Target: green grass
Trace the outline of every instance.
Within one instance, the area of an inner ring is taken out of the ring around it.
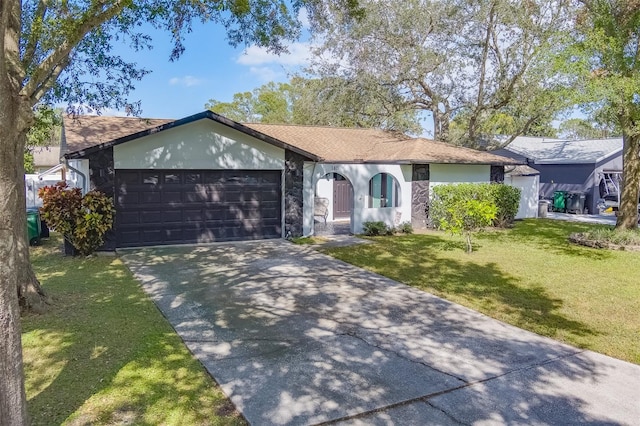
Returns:
[[[474,253],[465,254],[463,239],[432,231],[428,234],[370,238],[376,243],[345,248],[331,248],[324,251],[340,259],[477,310],[497,319],[576,346],[589,349],[635,363],[640,365],[640,253],[594,249],[570,244],[567,239],[570,234],[594,229],[593,225],[539,219],[518,222],[513,229],[481,233],[474,237]]]
[[[292,238],[291,240],[294,244],[303,245],[308,245],[321,244],[327,241],[327,239],[322,237],[295,237],[297,238]]]
[[[32,250],[32,260],[35,270],[45,289],[56,300],[50,310],[43,315],[26,315],[23,319],[23,348],[28,409],[33,425],[69,424],[74,425],[97,424],[188,425],[244,424],[243,420],[204,369],[193,357],[164,318],[144,293],[120,260],[114,257],[70,258],[62,256],[59,247],[62,241],[53,234],[51,240]]]

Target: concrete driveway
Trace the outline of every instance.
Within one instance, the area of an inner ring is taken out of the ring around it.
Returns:
[[[313,424],[328,422],[349,425],[506,424],[638,424],[640,417],[640,366],[562,344],[496,321],[476,312],[339,261],[307,248],[280,241],[218,244],[200,247],[170,247],[121,251],[121,256],[188,346],[252,425]]]

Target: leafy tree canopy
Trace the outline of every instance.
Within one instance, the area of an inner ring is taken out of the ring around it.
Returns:
[[[595,114],[600,122],[614,129],[619,129],[623,137],[623,178],[621,200],[616,228],[635,229],[638,225],[638,201],[640,197],[640,2],[633,0],[610,1],[606,0],[582,0],[577,14],[575,30],[571,35],[575,41],[568,49],[564,50],[558,69],[571,79],[579,102],[586,112]]]
[[[496,0],[481,2],[466,0],[439,1],[421,0],[393,1],[364,0],[360,2],[366,11],[364,19],[345,26],[347,16],[338,9],[331,10],[331,19],[323,21],[317,39],[321,44],[317,51],[319,57],[311,69],[323,77],[339,77],[347,81],[355,81],[380,95],[390,113],[409,110],[429,111],[433,119],[434,138],[470,146],[505,144],[511,141],[496,137],[496,132],[509,131],[512,137],[530,132],[535,123],[545,122],[557,112],[572,104],[570,92],[552,69],[557,53],[568,41],[565,32],[572,28],[572,2],[565,0],[538,0],[523,2]],[[455,131],[450,131],[450,122],[455,119]]]
[[[204,107],[239,122],[284,123],[306,125],[326,125],[342,127],[378,127],[412,133],[420,133],[419,119],[415,110],[399,111],[390,112],[387,108],[385,97],[381,97],[378,90],[368,90],[367,86],[338,78],[311,79],[295,76],[287,83],[268,83],[250,92],[236,93],[231,102],[221,102],[212,98]]]
[[[598,123],[591,119],[576,118],[572,118],[562,122],[559,127],[559,134],[564,138],[577,140],[584,139],[596,139],[620,136],[620,133],[618,129],[609,127],[605,124]]]

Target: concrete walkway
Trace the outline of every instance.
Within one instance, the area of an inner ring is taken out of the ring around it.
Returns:
[[[190,247],[155,248],[121,251],[122,258],[188,346],[252,425],[267,425],[336,423],[341,425],[510,424],[638,424],[640,417],[640,366],[571,347],[499,322],[460,306],[336,260],[314,250],[278,240]]]
[[[616,216],[612,214],[606,215],[580,215],[567,213],[553,212],[547,212],[547,218],[557,220],[586,223],[602,224],[615,226],[617,220]]]

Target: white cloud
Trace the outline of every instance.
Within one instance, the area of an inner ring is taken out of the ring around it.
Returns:
[[[301,24],[304,29],[309,29],[310,27],[310,23],[307,9],[303,7],[299,10],[298,15],[297,17]]]
[[[311,57],[310,50],[312,46],[309,42],[295,42],[287,46],[289,52],[278,55],[267,51],[265,47],[251,46],[244,51],[242,55],[237,58],[236,62],[242,65],[253,66],[269,64],[276,64],[286,66],[300,66],[307,65]]]
[[[174,77],[169,80],[169,84],[174,85],[178,85],[187,87],[191,87],[200,85],[203,81],[203,80],[190,75],[185,75],[187,76],[179,77]]]
[[[250,73],[257,77],[260,81],[265,82],[275,81],[280,77],[284,75],[284,73],[278,71],[270,67],[250,67]]]

